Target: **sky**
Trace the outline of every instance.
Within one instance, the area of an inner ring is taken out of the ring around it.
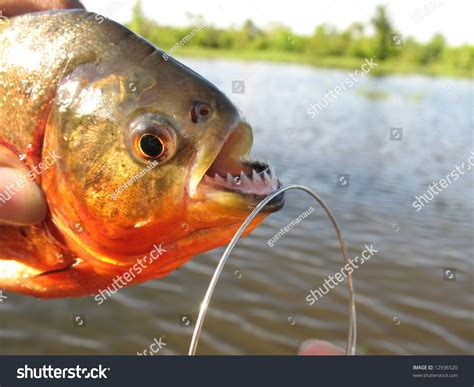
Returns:
[[[363,0],[293,0],[289,1],[275,0],[199,0],[141,0],[146,17],[165,25],[182,26],[189,24],[187,14],[202,15],[206,23],[222,27],[228,27],[232,25],[241,25],[245,20],[250,18],[260,27],[264,27],[273,22],[283,23],[299,34],[312,34],[315,26],[324,23],[330,24],[340,29],[344,29],[355,21],[368,23],[374,13],[376,6],[382,4],[387,6],[392,22],[402,35],[410,35],[423,42],[428,40],[437,32],[442,33],[450,45],[458,45],[466,43],[474,44],[474,24],[472,20],[474,13],[474,0],[401,0],[397,1]],[[122,23],[129,21],[135,0],[83,0],[84,5],[90,10]]]

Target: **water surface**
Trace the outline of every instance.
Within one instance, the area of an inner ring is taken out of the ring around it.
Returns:
[[[358,354],[472,354],[474,349],[473,318],[473,174],[467,171],[418,212],[413,207],[414,196],[421,196],[433,181],[438,181],[467,159],[473,149],[473,90],[471,81],[414,76],[365,77],[333,101],[314,120],[306,113],[309,106],[322,99],[327,89],[340,85],[348,75],[345,71],[333,71],[293,65],[183,59],[185,63],[215,83],[235,101],[255,128],[254,156],[272,161],[283,183],[304,183],[318,192],[332,208],[343,230],[350,255],[358,256],[366,244],[372,244],[379,252],[354,273],[358,313]],[[310,307],[305,299],[309,291],[323,285],[325,277],[340,269],[342,260],[333,230],[324,212],[303,193],[289,192],[285,209],[271,216],[259,229],[239,244],[223,273],[206,320],[199,350],[200,354],[295,354],[300,344],[308,338],[321,338],[344,347],[347,331],[347,290],[345,284],[340,285]],[[167,344],[160,354],[185,354],[193,331],[179,321],[181,315],[190,315],[195,320],[204,293],[223,248],[199,256],[166,278],[122,290],[100,307],[91,297],[43,301],[12,294],[0,306],[0,354],[134,354],[149,346],[155,338],[162,337]],[[316,210],[270,248],[266,241],[312,205]],[[232,80],[245,80],[245,94],[232,93]],[[71,323],[74,314],[85,314],[86,328],[77,328]],[[390,128],[403,128],[402,141],[389,141]],[[337,175],[350,175],[348,185],[337,187]],[[442,279],[445,268],[455,270],[455,280]]]

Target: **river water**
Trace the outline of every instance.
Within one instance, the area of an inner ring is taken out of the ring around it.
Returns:
[[[378,251],[353,273],[357,297],[359,354],[472,354],[474,350],[473,315],[473,174],[466,167],[473,148],[473,81],[417,76],[362,77],[335,98],[313,119],[306,113],[311,104],[324,100],[324,92],[344,83],[348,72],[293,65],[183,58],[185,63],[215,83],[234,100],[254,127],[255,142],[253,156],[271,161],[283,183],[297,183],[309,185],[330,205],[343,230],[350,255],[356,257],[370,244]],[[300,343],[309,338],[320,338],[344,347],[347,333],[347,287],[343,282],[311,306],[305,301],[309,291],[323,285],[325,278],[340,270],[342,261],[334,231],[324,212],[303,193],[291,191],[284,210],[269,217],[262,226],[238,245],[220,279],[204,327],[198,354],[296,354]],[[201,300],[223,248],[199,256],[166,278],[122,290],[100,307],[91,297],[43,301],[12,294],[0,304],[0,354],[136,354],[161,337],[166,344],[158,354],[186,354],[192,333],[192,320],[196,319]],[[418,212],[413,206],[414,197],[423,195],[431,184],[444,178],[463,163],[466,168]],[[270,247],[266,241],[312,205],[315,211]],[[245,93],[232,93],[232,81],[245,81]],[[73,314],[85,319],[84,327],[74,327]],[[399,140],[390,140],[390,131]]]

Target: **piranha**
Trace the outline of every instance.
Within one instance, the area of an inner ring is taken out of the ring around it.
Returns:
[[[72,297],[95,294],[109,286],[120,277],[122,286],[134,285],[167,275],[198,254],[228,243],[242,222],[261,200],[278,189],[280,184],[272,168],[267,163],[248,159],[253,139],[252,130],[240,112],[226,96],[207,80],[120,24],[83,9],[30,10],[21,14],[4,12],[0,20],[0,151],[8,153],[27,167],[26,179],[34,179],[43,191],[48,204],[46,221],[34,226],[19,227],[0,225],[0,289],[42,298]],[[272,200],[250,226],[246,233],[251,232],[267,215],[280,209],[285,202],[282,194]],[[22,187],[18,181],[9,191],[0,192],[0,206]]]

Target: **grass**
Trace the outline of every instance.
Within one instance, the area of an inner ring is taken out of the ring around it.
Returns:
[[[247,50],[236,50],[216,49],[192,46],[185,46],[176,52],[177,56],[183,56],[205,58],[224,58],[248,61],[262,60],[263,61],[304,64],[316,67],[352,70],[359,69],[365,58],[361,58],[342,56],[328,56],[316,58],[305,54],[298,53],[266,50],[265,51]],[[462,78],[473,78],[472,72],[468,71],[462,72],[458,69],[451,66],[436,64],[425,66],[415,64],[396,61],[390,61],[382,62],[375,60],[373,61],[379,65],[372,70],[372,74],[384,75],[387,74],[423,74],[433,76],[446,76]]]

